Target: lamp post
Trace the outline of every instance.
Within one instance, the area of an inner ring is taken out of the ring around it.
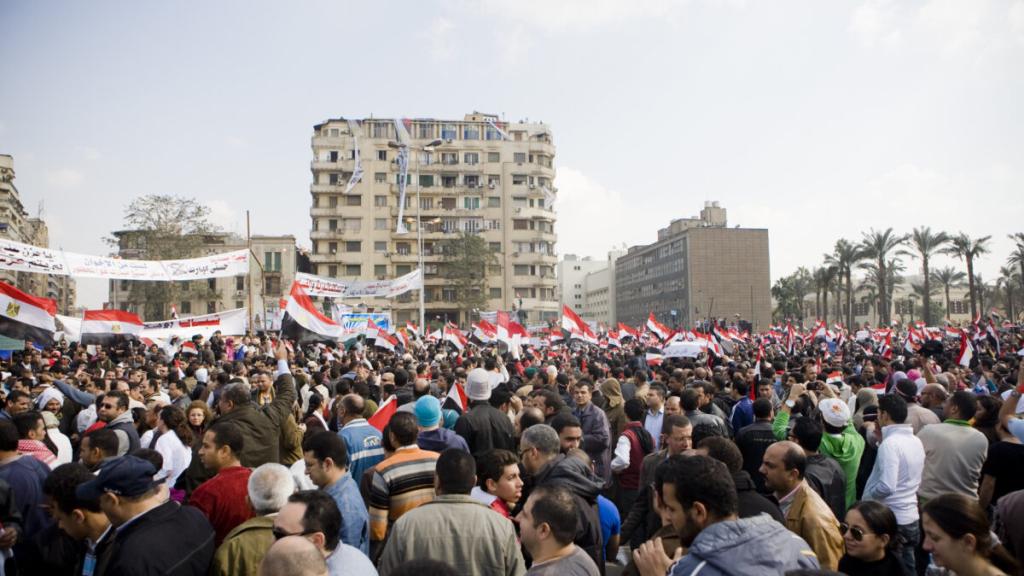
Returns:
[[[423,254],[423,246],[420,193],[421,187],[419,177],[420,162],[417,157],[414,177],[416,184],[416,199],[417,209],[416,213],[417,227],[418,265],[421,276],[421,288],[419,292],[419,325],[421,330],[426,330],[425,319],[425,304],[424,293],[426,287]],[[408,144],[392,141],[388,141],[388,147],[396,149],[405,149],[409,152],[428,152],[444,142],[440,139],[436,139],[422,146],[412,146]]]

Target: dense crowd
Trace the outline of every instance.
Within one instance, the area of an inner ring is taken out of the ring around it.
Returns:
[[[1006,327],[980,346],[968,367],[957,364],[957,341],[882,355],[852,340],[828,348],[815,341],[792,348],[737,343],[728,354],[651,360],[637,342],[610,349],[575,341],[514,356],[502,347],[416,341],[395,353],[362,341],[350,348],[279,341],[269,337],[195,339],[194,355],[125,343],[104,347],[69,344],[14,352],[2,363],[4,396],[0,416],[0,547],[6,575],[414,575],[741,575],[844,573],[852,576],[1019,574],[1024,552],[1024,382],[1018,327]]]

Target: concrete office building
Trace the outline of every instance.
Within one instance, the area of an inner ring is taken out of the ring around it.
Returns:
[[[615,282],[617,290],[615,299],[617,320],[635,326],[645,321],[650,312],[654,312],[659,321],[667,325],[693,326],[697,321],[710,317],[752,322],[754,329],[763,329],[770,325],[771,309],[768,230],[762,229],[728,228],[725,209],[716,202],[707,202],[698,217],[674,220],[669,226],[658,231],[657,241],[649,245],[632,247],[617,262]]]
[[[615,327],[617,322],[616,317],[616,287],[615,283],[616,271],[616,260],[627,252],[625,248],[612,250],[608,254],[604,267],[586,274],[583,282],[584,300],[582,317],[587,320],[603,324],[608,327]]]
[[[580,257],[574,254],[565,254],[558,264],[557,269],[559,304],[570,306],[583,320],[594,320],[586,316],[586,297],[585,280],[588,274],[607,268],[607,263],[602,260],[596,260],[589,257]]]
[[[524,310],[526,322],[533,323],[558,317],[555,270],[554,154],[551,128],[539,122],[506,123],[492,115],[472,113],[459,120],[416,119],[400,121],[414,151],[409,154],[406,202],[402,213],[408,233],[397,233],[399,206],[398,130],[395,119],[331,119],[313,127],[312,146],[311,262],[317,275],[352,280],[386,279],[401,276],[418,268],[418,232],[422,232],[426,320],[433,325],[446,319],[465,323],[474,312],[460,309],[456,292],[442,276],[445,257],[441,252],[442,241],[456,238],[460,232],[482,236],[498,260],[486,269],[486,310]],[[418,294],[413,291],[391,300],[369,299],[361,304],[380,309],[392,309],[397,323],[418,319]],[[347,194],[347,184],[355,171],[357,142],[363,176]],[[439,138],[441,142],[428,150],[422,149]]]

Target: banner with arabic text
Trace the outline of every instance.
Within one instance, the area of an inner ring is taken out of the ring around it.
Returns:
[[[321,296],[339,298],[392,298],[411,290],[422,288],[423,283],[420,269],[416,269],[408,274],[395,279],[385,280],[359,281],[349,281],[322,277],[304,273],[297,273],[295,281],[311,296]]]

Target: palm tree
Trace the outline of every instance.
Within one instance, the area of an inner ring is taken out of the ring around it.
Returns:
[[[1016,279],[1014,270],[1010,267],[1001,267],[999,271],[1000,275],[996,285],[1004,290],[1004,307],[1008,318],[1012,320],[1016,318],[1014,307],[1014,292]]]
[[[866,280],[857,287],[857,293],[864,293],[860,298],[861,303],[867,304],[869,308],[869,317],[873,314],[877,316],[878,304],[877,285],[872,282]],[[873,322],[877,323],[877,317],[873,317]]]
[[[931,256],[948,244],[950,237],[944,232],[933,233],[929,227],[925,226],[914,229],[911,238],[911,245],[914,250],[911,254],[921,259],[923,276],[922,295],[923,316],[926,323],[931,322],[931,297],[932,291],[930,285],[930,270],[929,265]]]
[[[963,272],[956,270],[951,267],[945,267],[937,270],[932,273],[932,280],[939,284],[943,287],[945,297],[946,319],[949,320],[950,316],[950,289],[961,286],[966,276]]]
[[[967,275],[969,286],[971,317],[976,319],[978,310],[977,305],[978,295],[976,291],[974,269],[974,259],[989,252],[987,244],[990,240],[991,236],[972,239],[963,232],[950,239],[950,243],[942,252],[965,261],[967,269]]]
[[[919,284],[915,283],[911,283],[912,293],[917,298],[922,300],[922,302],[926,302],[929,298],[937,292],[936,286],[927,286],[923,283]],[[931,325],[933,319],[929,317],[922,306],[922,316],[921,318],[927,325]]]
[[[991,287],[984,280],[981,274],[977,274],[974,278],[974,283],[977,289],[978,295],[978,308],[980,312],[984,312],[988,308],[987,303],[991,302],[992,291]]]
[[[853,324],[853,305],[852,301],[853,293],[852,270],[855,265],[864,259],[865,255],[861,247],[845,239],[839,239],[834,246],[833,253],[825,256],[826,264],[834,266],[839,270],[840,277],[842,278],[846,296],[846,325],[849,330]]]
[[[819,317],[823,319],[827,326],[828,320],[828,301],[829,293],[834,287],[837,277],[837,268],[828,265],[815,269],[813,274],[816,290],[821,292],[821,305],[818,311]]]
[[[1018,233],[1017,235],[1022,236],[1022,239],[1018,240],[1014,250],[1009,256],[1007,260],[1007,265],[1016,265],[1020,267],[1020,272],[1019,279],[1021,286],[1022,293],[1024,293],[1024,234]],[[1011,235],[1011,239],[1015,238]]]
[[[793,289],[796,299],[799,304],[798,320],[802,326],[804,316],[804,301],[813,284],[813,280],[810,272],[804,267],[800,267],[793,273]]]
[[[888,306],[890,296],[886,285],[889,275],[886,270],[887,260],[891,252],[895,251],[906,243],[908,236],[894,234],[893,229],[889,228],[884,231],[877,231],[873,229],[863,235],[861,246],[866,258],[872,259],[877,269],[876,279],[878,286],[878,290],[880,305],[880,313],[879,322],[889,324],[891,319],[891,310]]]

